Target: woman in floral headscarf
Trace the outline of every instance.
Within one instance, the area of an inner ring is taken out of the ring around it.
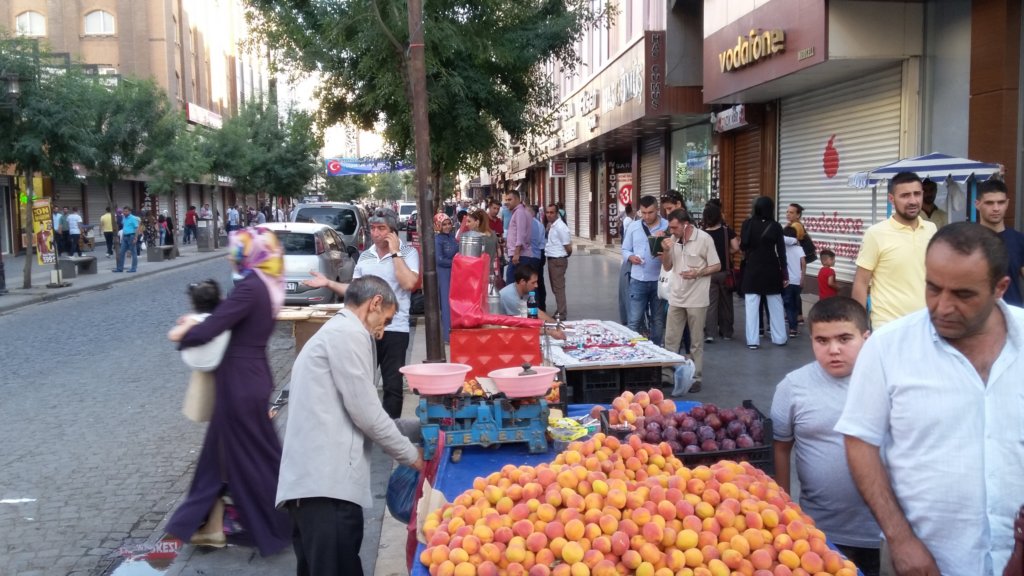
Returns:
[[[216,388],[214,408],[189,494],[166,526],[166,532],[195,545],[221,547],[226,544],[223,497],[229,494],[237,513],[241,531],[229,531],[233,543],[256,546],[263,556],[278,553],[291,543],[291,530],[288,515],[274,507],[282,446],[266,411],[274,385],[266,352],[276,315],[284,300],[283,269],[283,251],[276,236],[267,229],[249,228],[232,231],[229,241],[229,258],[236,273],[242,277],[228,296],[202,324],[183,316],[171,336],[184,348],[205,344],[224,331],[232,331],[228,347],[215,373]]]
[[[450,324],[450,307],[449,298],[453,260],[458,251],[458,244],[453,233],[453,223],[450,217],[443,213],[439,213],[434,216],[433,223],[435,235],[435,243],[438,283],[441,308],[442,334],[444,342],[449,342]]]

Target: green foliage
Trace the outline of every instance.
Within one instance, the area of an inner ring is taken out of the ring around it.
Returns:
[[[177,183],[196,182],[210,170],[210,158],[204,154],[202,146],[202,137],[194,131],[188,129],[188,125],[181,113],[177,111],[171,111],[160,120],[159,132],[168,135],[169,139],[164,146],[159,147],[155,153],[149,173],[152,177],[148,185],[151,191],[161,194],[173,191]]]
[[[60,181],[72,181],[76,176],[72,165],[81,158],[91,143],[88,127],[85,123],[88,111],[92,105],[90,97],[92,86],[76,66],[57,72],[44,66],[51,59],[48,51],[34,40],[10,37],[0,32],[0,75],[19,78],[20,95],[12,101],[6,95],[6,82],[0,82],[5,94],[0,94],[0,101],[7,105],[0,108],[0,163],[15,165],[19,174],[39,172]]]
[[[399,200],[403,197],[405,190],[403,183],[403,175],[410,172],[400,173],[387,172],[375,174],[371,176],[371,183],[374,188],[373,197],[379,201],[392,202]]]
[[[333,176],[325,178],[325,184],[323,191],[329,201],[349,202],[350,203],[368,196],[370,192],[371,187],[364,176],[357,175],[355,176]]]
[[[172,124],[161,122],[172,108],[165,93],[151,80],[122,80],[112,88],[95,82],[87,94],[92,104],[87,115],[90,141],[88,149],[83,157],[83,163],[93,176],[110,186],[115,182],[128,176],[146,171],[157,156],[157,150],[167,145],[173,139]]]
[[[545,115],[557,105],[557,94],[541,67],[550,61],[572,73],[577,62],[573,47],[586,29],[601,22],[608,12],[595,12],[589,0],[432,0],[423,4],[432,167],[435,176],[481,165],[503,145],[502,131],[516,140],[531,140],[530,136],[546,134],[551,119]],[[404,0],[355,0],[344,2],[310,2],[306,0],[245,0],[258,38],[279,49],[281,63],[293,66],[299,75],[317,71],[323,80],[318,95],[325,124],[344,120],[366,130],[381,122],[392,159],[411,158],[414,148],[411,115],[411,91],[406,68],[407,12]]]
[[[321,168],[316,156],[323,141],[316,129],[311,114],[291,109],[283,118],[279,118],[277,107],[253,103],[242,108],[239,114],[225,121],[222,129],[208,133],[206,149],[211,161],[211,169],[216,174],[232,177],[236,191],[245,194],[262,192],[280,196],[300,197],[304,187]]]

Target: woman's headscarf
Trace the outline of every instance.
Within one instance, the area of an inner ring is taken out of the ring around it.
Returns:
[[[441,232],[442,227],[445,221],[451,221],[451,218],[447,215],[443,213],[439,213],[434,216],[433,221],[433,227],[435,232],[437,233]]]
[[[267,288],[270,297],[273,313],[276,315],[283,305],[285,295],[283,273],[283,250],[279,241],[274,233],[266,228],[251,227],[232,231],[229,237],[229,259],[237,273],[243,275],[254,273],[261,279]]]

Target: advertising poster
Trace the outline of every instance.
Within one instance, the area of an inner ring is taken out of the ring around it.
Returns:
[[[610,238],[620,238],[622,234],[621,225],[621,217],[624,212],[626,204],[631,202],[633,190],[631,163],[615,162],[617,163],[609,163],[609,183],[607,208],[608,212],[609,234]]]
[[[54,264],[56,260],[56,255],[53,244],[53,223],[51,215],[50,199],[35,199],[32,206],[34,243],[36,247],[37,261],[40,265],[47,264]]]

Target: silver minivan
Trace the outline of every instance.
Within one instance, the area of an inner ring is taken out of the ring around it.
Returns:
[[[329,225],[339,233],[347,245],[362,253],[371,243],[367,218],[365,211],[360,206],[339,202],[318,202],[316,203],[302,203],[295,206],[291,213],[291,221],[316,223]]]

